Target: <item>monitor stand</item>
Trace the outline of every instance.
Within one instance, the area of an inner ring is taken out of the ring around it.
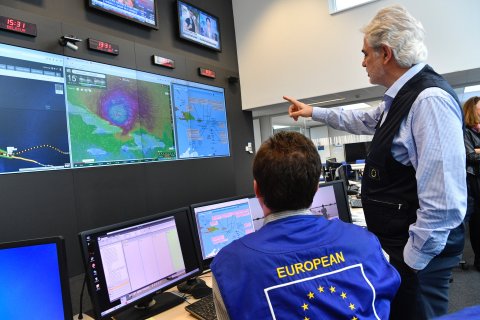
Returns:
[[[184,302],[185,300],[177,295],[170,292],[165,292],[154,296],[151,300],[135,305],[135,308],[130,308],[122,312],[115,316],[115,320],[143,320],[154,316],[158,314],[176,306]]]

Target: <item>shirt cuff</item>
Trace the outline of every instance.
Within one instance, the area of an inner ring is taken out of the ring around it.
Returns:
[[[324,122],[324,120],[326,117],[326,112],[325,108],[315,107],[313,107],[312,112],[312,120],[317,121]]]
[[[404,247],[403,254],[405,263],[411,268],[417,270],[423,270],[433,258],[433,256],[423,253],[413,247],[413,241],[411,237],[410,237],[407,242],[406,246]]]

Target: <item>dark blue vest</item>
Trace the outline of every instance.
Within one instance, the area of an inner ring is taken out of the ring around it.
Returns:
[[[367,158],[362,183],[362,202],[368,228],[378,237],[383,247],[390,255],[395,254],[387,249],[391,247],[403,248],[409,237],[408,230],[410,225],[416,221],[416,212],[419,206],[416,184],[415,171],[412,166],[405,166],[394,159],[391,153],[393,138],[398,132],[402,121],[409,113],[412,105],[422,91],[431,87],[437,87],[443,89],[458,101],[456,94],[448,83],[430,67],[427,65],[402,87],[394,99],[383,124],[375,132]],[[463,223],[456,230],[452,230],[445,250],[452,250],[458,253],[463,249]],[[403,256],[398,258],[403,261]],[[397,253],[402,254],[401,250]]]
[[[300,215],[286,218],[269,223],[257,232],[245,236],[222,249],[214,259],[211,268],[216,280],[227,310],[231,319],[354,319],[387,319],[390,309],[390,303],[400,284],[400,278],[395,269],[385,260],[378,241],[374,235],[360,227],[337,220],[328,221],[321,217]]]

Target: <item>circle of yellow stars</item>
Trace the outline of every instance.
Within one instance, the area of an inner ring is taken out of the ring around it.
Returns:
[[[311,300],[315,298],[315,293],[311,291],[307,293],[307,297],[310,301]],[[333,286],[329,286],[331,287],[327,288],[330,293],[333,294],[337,292],[337,288]],[[309,305],[305,301],[301,307],[302,308],[304,312],[305,311],[309,310]],[[344,300],[348,299],[347,298],[347,293],[343,291],[338,295]],[[320,285],[317,289],[317,290],[320,294],[325,293],[325,287],[321,286]],[[356,310],[356,306],[352,303],[348,303],[348,308],[352,311]],[[360,320],[358,317],[354,316],[349,320]],[[302,320],[311,320],[309,317],[305,316]]]

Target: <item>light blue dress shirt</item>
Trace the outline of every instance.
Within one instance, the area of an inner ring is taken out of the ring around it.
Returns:
[[[422,91],[412,105],[410,112],[401,124],[399,130],[394,137],[391,151],[394,159],[405,165],[413,166],[416,172],[417,188],[420,207],[417,211],[417,221],[409,227],[409,238],[404,250],[404,260],[411,268],[421,270],[428,264],[431,259],[442,251],[446,243],[450,230],[462,223],[466,212],[467,200],[466,177],[466,157],[463,138],[462,111],[453,97],[440,88],[432,87]],[[342,108],[313,108],[312,120],[323,122],[334,128],[356,134],[374,134],[376,125],[383,111],[382,124],[389,111],[383,102],[374,110],[342,110]],[[394,98],[404,84],[426,65],[422,63],[412,67],[395,82],[384,94]]]

